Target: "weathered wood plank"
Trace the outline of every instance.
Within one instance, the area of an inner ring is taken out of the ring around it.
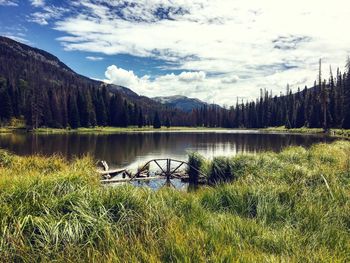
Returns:
[[[126,169],[121,170],[119,169],[115,169],[111,170],[106,170],[108,171],[101,170],[97,170],[97,172],[101,175],[105,175],[110,174],[110,175],[123,173],[124,171],[125,173]]]
[[[102,185],[103,184],[116,183],[120,183],[136,181],[147,181],[157,179],[166,179],[166,177],[162,176],[152,176],[154,177],[149,177],[133,178],[134,179],[126,178],[119,178],[105,179],[101,180]]]

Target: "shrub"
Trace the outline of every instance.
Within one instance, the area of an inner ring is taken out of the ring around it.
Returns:
[[[229,158],[223,157],[215,157],[212,162],[211,164],[210,173],[208,179],[209,183],[211,184],[215,184],[219,183],[232,181],[234,179],[233,168],[232,170],[232,165]]]
[[[8,165],[12,164],[14,157],[13,159],[13,155],[11,155],[8,151],[0,149],[0,166],[10,166]]]
[[[189,180],[190,184],[197,184],[203,166],[204,160],[203,156],[200,155],[200,154],[193,152],[194,153],[190,153],[188,157],[188,162],[189,166],[187,172],[189,176]]]

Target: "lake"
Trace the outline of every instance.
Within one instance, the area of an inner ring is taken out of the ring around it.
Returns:
[[[315,143],[324,142],[330,142],[335,139],[320,135],[313,135],[269,133],[251,130],[212,130],[192,131],[147,132],[108,134],[36,134],[26,133],[0,134],[0,147],[20,155],[40,154],[45,155],[59,154],[69,159],[79,156],[90,154],[97,160],[106,160],[111,167],[116,168],[128,167],[132,169],[143,164],[147,161],[154,158],[172,158],[182,160],[187,160],[187,153],[193,151],[199,152],[207,158],[211,158],[215,156],[230,156],[245,153],[256,153],[266,151],[272,151],[277,152],[286,147],[292,145],[309,146]]]

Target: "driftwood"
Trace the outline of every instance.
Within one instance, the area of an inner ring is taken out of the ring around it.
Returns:
[[[125,169],[119,170],[106,170],[106,169],[98,171],[102,178],[101,183],[105,184],[110,183],[124,183],[134,181],[147,181],[161,179],[165,179],[169,181],[173,179],[179,179],[184,182],[189,182],[189,177],[187,173],[179,170],[184,165],[197,171],[200,174],[198,183],[206,183],[206,176],[186,162],[172,159],[152,159],[143,166],[134,174],[133,174]],[[155,176],[150,176],[149,168],[151,163],[154,163],[159,168],[159,172],[154,175]],[[177,163],[176,167],[172,170],[171,166],[172,163]],[[108,164],[104,161],[101,162],[104,162],[103,167],[108,169]],[[166,167],[162,167],[160,163],[166,161]],[[118,175],[122,175],[122,178],[114,178]]]

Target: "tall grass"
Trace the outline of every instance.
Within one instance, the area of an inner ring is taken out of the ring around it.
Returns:
[[[189,166],[187,170],[187,174],[189,175],[189,180],[190,184],[198,184],[198,180],[202,172],[204,165],[204,157],[199,154],[200,153],[193,152],[188,154],[188,162]]]
[[[20,157],[1,151],[0,156],[0,257],[2,262],[161,262],[314,262],[350,262],[350,142],[337,142],[332,144],[319,144],[307,149],[299,147],[288,148],[279,154],[267,153],[254,156],[249,155],[225,159],[225,165],[218,164],[218,159],[212,162],[206,161],[208,176],[213,172],[213,165],[225,171],[227,164],[235,179],[232,183],[222,184],[215,187],[205,187],[190,193],[167,189],[157,191],[129,186],[101,188],[92,160],[87,157],[69,163],[58,156],[47,158],[37,156]]]

